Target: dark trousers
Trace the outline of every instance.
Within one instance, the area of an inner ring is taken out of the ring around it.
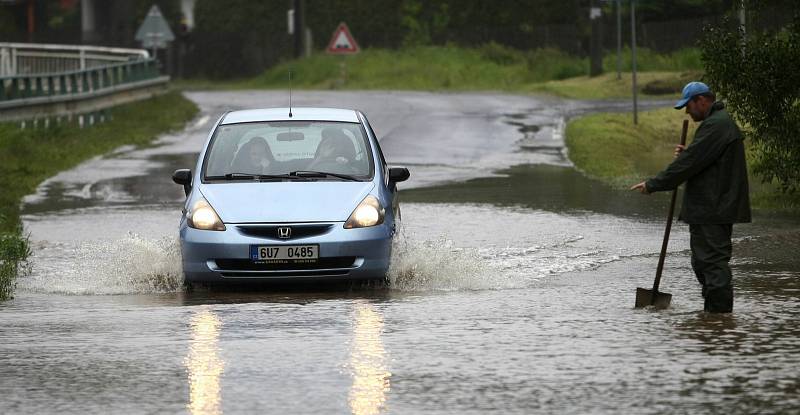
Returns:
[[[702,293],[705,299],[704,309],[708,312],[716,312],[720,313],[731,312],[733,307],[733,298],[732,275],[729,265],[732,253],[732,224],[713,225],[705,224],[690,224],[690,244],[692,253],[691,264],[697,278],[702,287]]]

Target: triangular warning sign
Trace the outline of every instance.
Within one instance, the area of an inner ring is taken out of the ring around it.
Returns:
[[[346,24],[342,21],[334,32],[326,52],[333,54],[353,54],[359,52],[359,47]]]
[[[175,37],[163,15],[157,5],[153,5],[148,12],[147,16],[137,31],[134,39],[142,43],[142,47],[149,48],[156,47],[161,48],[165,48],[167,42],[173,41]]]

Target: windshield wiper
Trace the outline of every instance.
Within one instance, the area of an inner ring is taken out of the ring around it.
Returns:
[[[228,173],[224,175],[224,178],[228,180],[252,180],[256,178],[256,176],[252,174],[240,173]]]
[[[334,177],[349,181],[360,181],[360,179],[350,175],[317,171],[313,171],[302,170],[289,173],[290,176],[299,177]]]
[[[236,173],[228,173],[222,176],[207,176],[206,179],[209,180],[257,180],[261,181],[276,180],[291,180],[304,179],[304,177],[288,175],[287,174],[275,175],[258,174]]]

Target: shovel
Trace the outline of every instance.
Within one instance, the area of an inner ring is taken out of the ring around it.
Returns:
[[[664,309],[669,307],[672,296],[671,294],[658,291],[662,274],[669,237],[672,224],[677,193],[677,188],[672,193],[665,231],[653,286],[652,290],[637,287],[636,296],[635,308],[639,308],[651,306],[657,309]],[[684,120],[681,137],[680,144],[685,145],[688,127],[688,120]]]

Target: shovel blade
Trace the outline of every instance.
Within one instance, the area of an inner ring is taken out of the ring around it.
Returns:
[[[656,309],[665,309],[669,307],[672,296],[671,294],[650,290],[652,289],[637,288],[636,293],[636,297],[635,308],[641,308],[649,306],[652,306]]]

